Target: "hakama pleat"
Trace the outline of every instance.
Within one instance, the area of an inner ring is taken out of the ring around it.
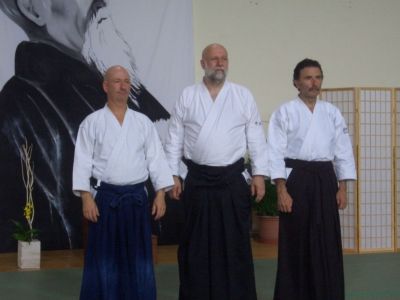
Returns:
[[[121,299],[144,300],[156,300],[155,280],[152,257],[152,249],[148,199],[143,184],[124,186],[119,186],[108,184],[102,182],[95,199],[100,215],[96,223],[90,222],[80,299],[84,300],[93,299],[112,300]]]
[[[180,278],[180,294],[179,299],[223,300],[227,299],[250,300],[257,299],[255,287],[254,269],[249,234],[251,227],[251,200],[250,189],[242,174],[243,168],[243,158],[234,164],[227,167],[215,167],[196,165],[191,160],[187,162],[189,171],[185,181],[185,186],[183,197],[185,212],[185,219],[182,242],[179,247],[178,254]]]
[[[286,183],[287,190],[293,200],[292,213],[280,213],[278,260],[278,266],[275,289],[274,300],[295,300],[299,299],[306,300],[316,299],[321,300],[337,300],[344,299],[344,277],[340,222],[336,197],[338,182],[331,162],[309,162],[297,160],[286,160],[286,167],[293,168]]]

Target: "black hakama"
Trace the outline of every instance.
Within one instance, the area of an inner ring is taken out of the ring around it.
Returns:
[[[251,196],[250,189],[242,174],[244,170],[242,158],[235,163],[226,167],[214,167],[196,164],[187,160],[188,172],[184,185],[183,199],[185,211],[185,220],[182,239],[178,252],[180,283],[180,292],[179,299],[223,300],[231,299],[250,300],[256,299],[254,271],[249,232],[251,228]]]
[[[293,168],[286,183],[287,190],[293,201],[291,213],[280,213],[278,261],[278,268],[275,287],[274,300],[294,300],[299,299],[310,300],[314,299],[323,300],[337,300],[344,299],[344,276],[340,224],[336,194],[338,190],[338,182],[331,162],[314,162],[286,159],[286,168]]]
[[[155,280],[152,257],[151,233],[148,200],[144,187],[144,183],[134,185],[122,186],[113,185],[102,182],[100,186],[95,199],[100,215],[96,223],[90,222],[80,299],[85,300],[91,299],[102,300],[130,299],[135,300],[156,300]]]

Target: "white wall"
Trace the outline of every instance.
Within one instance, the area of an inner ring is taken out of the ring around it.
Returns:
[[[229,80],[247,87],[251,90],[257,102],[263,122],[267,125],[270,115],[278,105],[294,98],[298,92],[292,85],[293,69],[298,62],[307,57],[317,60],[321,63],[325,78],[323,88],[344,87],[400,87],[400,0],[394,0],[300,0],[193,0],[194,24],[195,70],[197,82],[201,80],[203,72],[199,63],[201,52],[206,45],[215,42],[223,44],[228,50],[230,62]]]

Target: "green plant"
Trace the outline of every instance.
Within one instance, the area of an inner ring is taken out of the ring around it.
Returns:
[[[31,166],[32,145],[28,146],[27,140],[25,138],[25,143],[26,144],[22,145],[21,156],[22,176],[25,188],[26,188],[26,203],[24,209],[24,216],[28,222],[29,228],[28,229],[18,221],[11,220],[18,228],[14,231],[16,231],[12,236],[18,240],[30,242],[39,235],[38,234],[42,230],[34,229],[32,227],[35,212],[32,194],[34,180],[33,163]]]
[[[14,234],[12,234],[13,237],[18,240],[29,242],[29,243],[34,239],[38,237],[38,233],[42,231],[43,230],[35,229],[28,229],[18,221],[11,220],[18,228],[16,229]]]
[[[279,215],[279,211],[277,205],[277,192],[276,185],[272,184],[269,179],[265,181],[265,194],[261,200],[257,203],[253,197],[253,207],[255,210],[257,215],[264,216],[277,216]]]

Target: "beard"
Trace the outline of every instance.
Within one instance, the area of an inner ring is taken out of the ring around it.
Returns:
[[[131,48],[116,28],[111,17],[109,10],[105,8],[100,8],[92,17],[88,25],[85,35],[85,41],[82,50],[82,54],[85,60],[89,65],[94,66],[103,76],[110,67],[118,65],[125,68],[130,75],[131,87],[129,98],[139,107],[136,97],[139,94],[141,83],[136,73],[137,69]]]
[[[206,64],[205,75],[212,83],[218,84],[222,83],[225,79],[227,75],[228,71],[229,70],[222,67],[217,67],[213,69],[209,69],[207,65]],[[221,72],[216,72],[219,70],[221,70]]]

